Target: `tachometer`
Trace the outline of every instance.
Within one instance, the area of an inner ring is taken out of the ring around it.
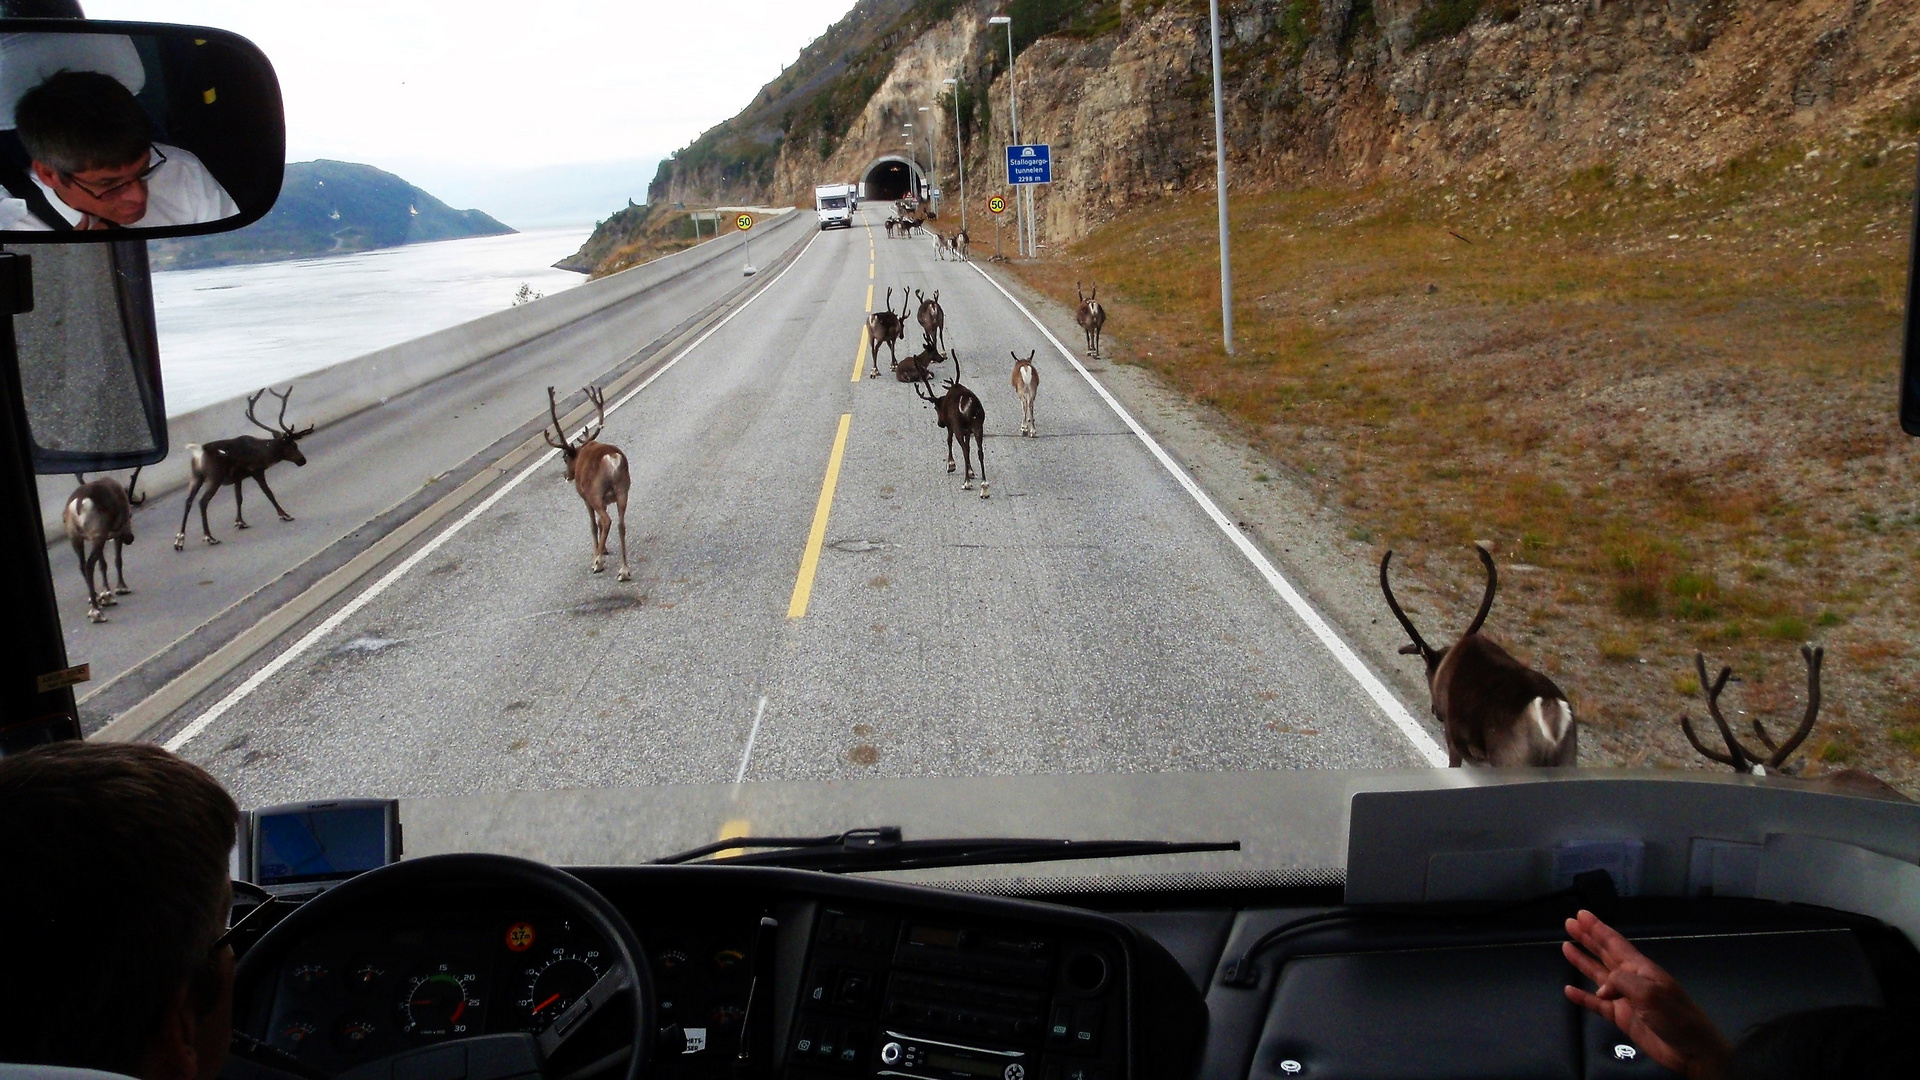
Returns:
[[[522,994],[517,1004],[536,1028],[543,1028],[562,1013],[597,982],[606,969],[606,963],[600,951],[556,947],[544,958],[524,969],[521,982]]]
[[[421,970],[405,981],[398,1008],[401,1031],[415,1037],[435,1037],[465,1034],[472,1030],[482,1004],[478,991],[479,977],[469,969],[449,963],[442,963]]]

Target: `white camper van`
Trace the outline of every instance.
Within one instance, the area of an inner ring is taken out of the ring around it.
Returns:
[[[815,186],[816,206],[820,229],[825,230],[832,227],[852,227],[852,211],[854,203],[854,193],[850,184],[828,184]]]

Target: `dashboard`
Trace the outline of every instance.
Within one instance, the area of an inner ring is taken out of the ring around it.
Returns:
[[[1804,906],[1735,899],[1591,900],[1564,897],[1505,907],[1342,908],[1337,887],[1153,894],[1058,894],[1041,903],[786,870],[709,867],[640,867],[575,871],[624,914],[642,942],[652,973],[659,1040],[649,1075],[668,1078],[781,1076],[805,1080],[1119,1080],[1139,1078],[1310,1076],[1330,1080],[1666,1076],[1627,1037],[1566,1002],[1559,987],[1575,978],[1558,953],[1561,918],[1589,903],[1673,972],[1730,1036],[1774,1015],[1828,1005],[1920,1005],[1920,955],[1900,932],[1870,919]],[[392,1053],[471,1035],[539,1031],[607,969],[607,946],[551,909],[473,893],[421,896],[289,944],[257,986],[242,987],[235,1018],[276,1048],[331,1076]],[[579,1064],[623,1044],[616,1030],[549,1075],[585,1078]],[[1227,976],[1252,949],[1257,979]]]

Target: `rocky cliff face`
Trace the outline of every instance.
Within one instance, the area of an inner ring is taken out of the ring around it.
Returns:
[[[1920,111],[1920,5],[1908,0],[1240,0],[1222,5],[1230,184],[1252,190],[1294,184],[1445,183],[1517,180],[1521,191],[1539,197],[1576,170],[1676,181],[1815,129],[1843,129],[1889,113]],[[951,185],[952,103],[942,79],[959,78],[972,204],[998,191],[998,149],[1009,133],[1004,38],[984,25],[997,0],[865,0],[814,49],[728,126],[732,158],[704,152],[664,163],[652,196],[694,202],[728,199],[807,204],[814,183],[858,178],[876,158],[901,152],[903,122],[933,137],[936,181]],[[1042,243],[1068,243],[1130,206],[1170,193],[1214,184],[1207,4],[1198,1],[1013,2],[1058,31],[1024,44],[1015,64],[1022,139],[1053,144],[1056,183],[1038,196]],[[721,142],[709,132],[694,147]]]

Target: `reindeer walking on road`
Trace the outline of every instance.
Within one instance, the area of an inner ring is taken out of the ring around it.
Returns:
[[[122,560],[124,546],[135,541],[132,523],[133,508],[144,503],[145,496],[133,497],[130,493],[137,485],[140,469],[136,467],[126,488],[109,476],[90,481],[77,474],[80,485],[64,504],[62,516],[63,528],[79,561],[89,594],[88,619],[96,624],[108,621],[102,609],[116,604],[115,595],[130,595],[133,591],[125,581]],[[105,551],[109,541],[114,545],[114,571],[119,586],[110,588]],[[97,566],[101,586],[94,590],[94,570]]]
[[[1011,384],[1021,404],[1022,414],[1021,435],[1027,437],[1037,437],[1037,431],[1034,418],[1034,408],[1040,381],[1040,376],[1033,362],[1036,353],[1030,349],[1029,357],[1023,359],[1011,352],[1014,363],[1011,375]]]
[[[977,395],[960,383],[960,363],[956,352],[953,356],[955,368],[953,377],[945,381],[943,393],[936,397],[931,392],[931,374],[915,386],[917,394],[935,407],[938,427],[946,430],[948,447],[947,465],[949,474],[957,470],[952,449],[957,436],[966,465],[962,490],[971,490],[974,477],[973,457],[976,452],[980,463],[979,472],[981,499],[989,498],[990,494],[984,458],[984,434],[985,410]]]
[[[265,475],[270,466],[287,460],[302,468],[307,462],[297,443],[316,429],[311,425],[297,430],[284,421],[292,386],[284,393],[265,388],[248,397],[245,417],[253,424],[268,432],[271,438],[246,435],[199,444],[187,443],[191,482],[186,499],[181,524],[173,545],[176,551],[184,551],[187,524],[197,494],[204,493],[198,500],[205,542],[211,546],[221,542],[211,533],[208,521],[208,505],[222,486],[232,484],[236,499],[236,529],[250,528],[242,513],[242,482],[251,477],[272,505],[282,521],[293,521],[294,517],[283,509],[267,484]],[[276,428],[259,422],[254,410],[262,395],[270,393],[281,401]]]
[[[945,314],[939,300],[940,291],[936,288],[930,298],[918,289],[914,289],[914,296],[918,301],[915,317],[917,322],[927,336],[937,341],[943,353],[948,345],[945,330]]]
[[[547,390],[554,435],[549,435],[543,426],[543,437],[549,445],[562,452],[565,463],[565,474],[586,506],[593,540],[592,573],[599,574],[605,570],[608,541],[615,522],[609,503],[617,509],[621,560],[617,580],[624,582],[631,580],[627,551],[625,517],[631,482],[628,458],[617,446],[596,441],[605,425],[604,393],[596,386],[585,387],[585,393],[598,412],[596,422],[583,429],[577,442],[567,438],[557,410],[554,388],[550,385]]]
[[[878,349],[884,344],[890,353],[890,369],[898,367],[897,344],[905,335],[907,298],[903,287],[903,309],[897,313],[890,308],[894,287],[888,287],[885,310],[870,313],[867,319],[867,330],[870,355],[871,376],[877,378],[879,374],[877,359]]]

